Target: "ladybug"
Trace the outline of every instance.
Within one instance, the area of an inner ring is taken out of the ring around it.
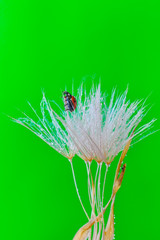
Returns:
[[[69,93],[70,92],[65,91],[63,92],[64,98],[64,103],[65,111],[69,111],[72,112],[76,109],[77,103],[76,98]]]

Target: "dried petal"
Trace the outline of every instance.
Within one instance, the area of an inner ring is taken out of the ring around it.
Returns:
[[[133,129],[133,130],[128,141],[125,146],[122,153],[120,158],[118,164],[116,171],[114,182],[115,185],[115,183],[118,178],[118,176],[122,162],[123,162],[124,158],[126,155],[128,151],[130,144],[132,140],[132,138],[134,134],[135,129],[137,126]]]
[[[79,231],[78,231],[73,239],[74,240],[85,240],[89,235],[91,231],[91,227],[93,226],[94,222],[95,221],[91,220],[90,221],[79,229]]]
[[[126,167],[126,164],[124,164],[122,168],[122,169],[121,173],[119,177],[115,182],[113,188],[113,197],[115,195],[121,186],[121,185],[124,175]]]
[[[110,213],[108,221],[106,228],[104,232],[104,240],[113,240],[114,236],[114,202],[115,196],[112,202]]]

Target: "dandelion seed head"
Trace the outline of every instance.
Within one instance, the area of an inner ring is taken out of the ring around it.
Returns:
[[[143,137],[146,132],[152,127],[155,120],[154,119],[140,127],[138,126],[146,113],[146,108],[142,100],[138,100],[131,103],[127,98],[128,89],[123,93],[116,97],[116,89],[113,90],[109,103],[107,104],[108,97],[104,94],[102,94],[100,84],[96,87],[92,87],[89,94],[83,89],[83,85],[78,89],[76,98],[77,100],[77,108],[72,112],[60,110],[60,114],[56,113],[51,105],[51,101],[47,100],[44,94],[40,104],[41,115],[40,117],[30,103],[30,106],[35,114],[35,119],[33,120],[27,114],[22,118],[17,119],[16,121],[29,129],[49,145],[68,159],[72,159],[76,154],[85,161],[90,161],[95,160],[99,163],[104,162],[108,165],[112,162],[117,154],[122,151],[125,146],[130,139],[132,138],[139,142],[139,137]],[[131,137],[131,133],[136,127],[136,129],[133,135]]]

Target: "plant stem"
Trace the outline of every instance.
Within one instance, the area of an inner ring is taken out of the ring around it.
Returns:
[[[101,203],[100,190],[100,185],[101,173],[101,169],[102,165],[100,162],[99,167],[99,173],[98,180],[98,184],[97,188],[98,186],[97,192],[98,206],[98,213],[100,213]]]
[[[96,172],[94,185],[95,187],[95,200],[97,212],[98,212],[98,208],[97,197],[96,198],[97,194],[97,187],[96,189],[97,183],[97,177],[99,168],[99,164],[97,162],[97,168]]]
[[[92,209],[92,197],[91,199],[92,191],[90,179],[90,162],[88,167],[87,163],[86,161],[86,166],[88,178],[88,191],[89,201]]]
[[[102,197],[102,205],[101,212],[103,208],[104,192],[105,188],[106,177],[108,169],[108,167],[106,163],[106,168],[104,178],[103,184]],[[103,240],[104,236],[105,225],[104,222],[104,215],[102,215],[103,229],[102,240]]]
[[[85,214],[89,221],[89,217],[85,209],[80,196],[77,185],[75,175],[73,166],[72,161],[70,161],[71,165],[72,171],[74,182],[76,189],[77,194],[82,207]]]

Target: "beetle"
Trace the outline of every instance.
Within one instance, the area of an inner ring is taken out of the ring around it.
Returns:
[[[76,98],[69,93],[70,92],[65,91],[63,92],[64,98],[64,103],[65,111],[69,111],[72,112],[76,109],[77,103]]]

